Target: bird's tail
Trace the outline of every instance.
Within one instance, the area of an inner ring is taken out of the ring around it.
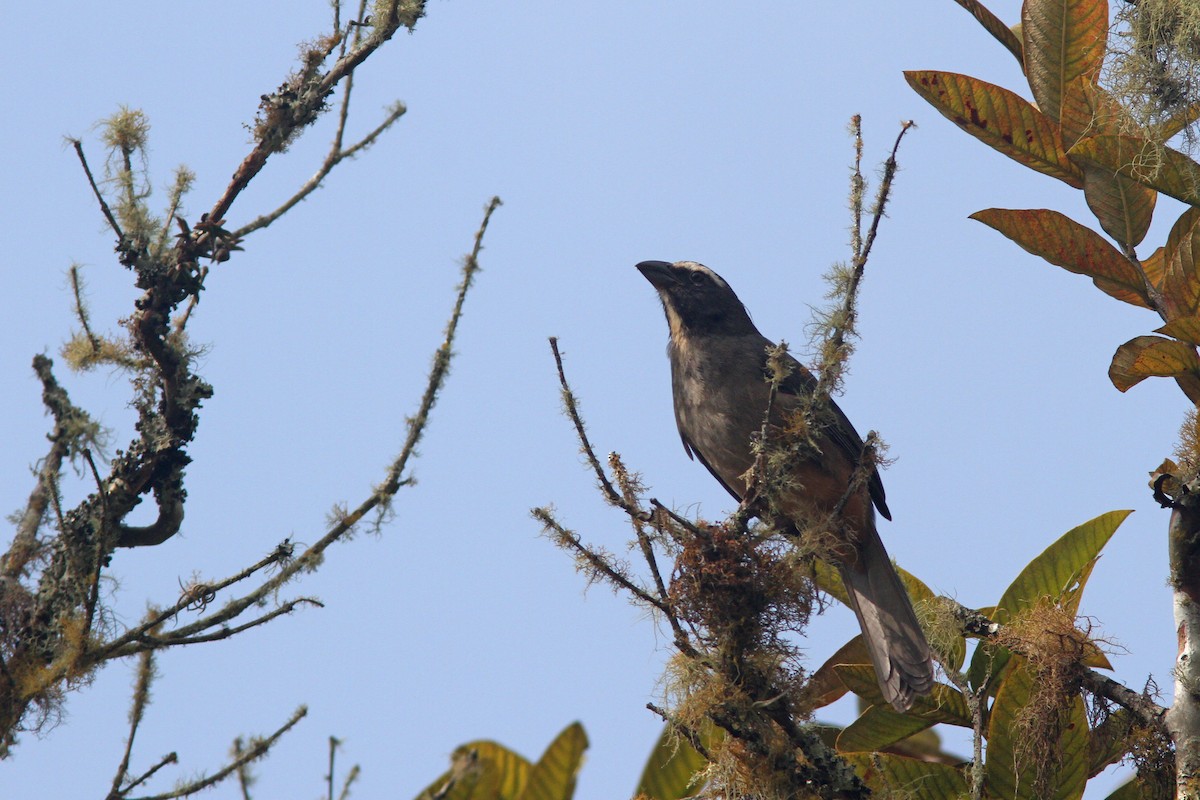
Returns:
[[[883,695],[896,710],[903,713],[911,707],[915,696],[929,694],[934,683],[933,668],[929,646],[920,627],[906,590],[887,553],[874,525],[869,525],[856,544],[857,563],[840,565],[839,569],[853,609],[858,619]]]

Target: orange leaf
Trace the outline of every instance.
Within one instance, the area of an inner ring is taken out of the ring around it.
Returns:
[[[814,672],[806,685],[806,691],[813,709],[823,707],[841,698],[848,690],[845,684],[838,675],[837,670],[838,665],[854,664],[859,665],[870,665],[871,661],[863,636],[858,634],[836,652],[818,669]]]
[[[905,76],[910,86],[941,113],[970,134],[1015,160],[1033,169],[1061,180],[1076,188],[1083,187],[1082,170],[1067,157],[1057,126],[1028,101],[1005,89],[969,76],[939,71],[906,71]]]
[[[1078,77],[1094,78],[1098,75],[1105,51],[1108,28],[1107,0],[1025,0],[1022,10],[1022,30],[1027,77],[1034,97],[1043,113],[1058,122],[1066,98]]]
[[[1070,84],[1062,99],[1059,121],[1064,144],[1069,150],[1083,137],[1119,133],[1122,125],[1128,120],[1128,114],[1110,94],[1096,85],[1090,76],[1081,75]]]
[[[1178,151],[1135,136],[1103,134],[1082,139],[1069,150],[1073,158],[1086,160],[1111,169],[1143,185],[1157,190],[1191,205],[1200,205],[1200,164]]]
[[[1200,345],[1200,316],[1192,316],[1175,318],[1155,331],[1155,332],[1195,345]]]
[[[1085,200],[1107,234],[1122,245],[1137,246],[1145,236],[1152,218],[1156,199],[1156,192],[1107,167],[1084,161],[1083,166]],[[1095,85],[1090,77],[1081,75],[1071,83],[1064,98],[1060,117],[1063,141],[1069,148],[1085,136],[1117,133],[1128,116],[1119,103],[1109,94]]]
[[[1166,141],[1183,131],[1188,126],[1200,118],[1200,103],[1192,103],[1157,126],[1154,132],[1155,138],[1159,141]]]
[[[1020,38],[1003,22],[977,0],[957,0],[958,4],[974,16],[984,28],[989,33],[1010,51],[1024,70],[1023,44]]]
[[[1200,373],[1200,362],[1195,347],[1176,340],[1147,335],[1139,336],[1120,346],[1115,353],[1109,371],[1110,379],[1118,390],[1124,392],[1146,378],[1154,376],[1173,377]]]
[[[972,214],[972,218],[992,227],[1028,251],[1072,272],[1089,276],[1098,288],[1117,299],[1144,307],[1150,307],[1143,279],[1137,267],[1098,234],[1058,212],[1045,209],[1020,210],[1004,209],[988,209]]]
[[[1197,227],[1200,222],[1200,208],[1191,208],[1184,212],[1173,226],[1166,243],[1164,254],[1164,272],[1161,290],[1163,303],[1169,320],[1195,312],[1200,299],[1200,235]]]
[[[1158,291],[1162,291],[1165,275],[1165,247],[1159,247],[1148,257],[1141,259],[1142,270],[1150,284]]]

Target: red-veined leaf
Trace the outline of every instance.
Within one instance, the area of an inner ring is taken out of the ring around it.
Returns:
[[[905,76],[910,86],[948,118],[969,133],[1008,156],[1033,169],[1061,180],[1076,188],[1083,188],[1082,170],[1067,157],[1057,125],[1027,101],[1007,89],[961,74],[937,71],[906,71]]]
[[[1100,235],[1056,211],[1045,209],[1016,210],[1010,209],[989,209],[972,214],[971,218],[990,226],[1014,241],[1024,249],[1072,272],[1089,276],[1098,288],[1117,299],[1144,307],[1150,307],[1142,276],[1134,265]]]
[[[1105,51],[1108,28],[1107,0],[1025,0],[1022,9],[1022,27],[1026,72],[1033,95],[1043,113],[1052,119],[1059,120],[1066,95],[1072,90],[1072,85],[1078,77],[1094,78],[1098,75]]]
[[[958,4],[974,16],[986,31],[1010,51],[1024,70],[1023,44],[1020,37],[1014,33],[1012,29],[985,7],[977,0],[956,0]]]

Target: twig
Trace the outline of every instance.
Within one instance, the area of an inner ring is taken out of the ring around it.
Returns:
[[[327,72],[314,76],[296,91],[296,97],[288,101],[277,117],[270,120],[260,132],[256,146],[237,169],[228,187],[206,217],[214,222],[223,220],[235,200],[263,167],[270,155],[279,151],[295,132],[312,121],[321,110],[330,92],[363,61],[398,31],[401,26],[412,27],[424,12],[424,3],[415,0],[406,4],[404,14],[399,10],[399,2],[393,4],[386,18],[375,19],[372,33],[331,66]]]
[[[355,764],[351,768],[343,782],[342,789],[338,796],[338,800],[346,800],[349,796],[351,787],[361,774],[361,770],[359,765]]]
[[[243,580],[253,573],[273,564],[289,561],[277,574],[243,596],[229,602],[219,611],[172,632],[176,640],[195,636],[238,616],[248,608],[264,600],[299,572],[318,562],[326,549],[344,536],[366,515],[391,498],[406,481],[400,478],[429,420],[429,414],[446,377],[458,324],[467,292],[478,269],[478,257],[490,216],[502,202],[495,196],[488,205],[471,253],[464,261],[463,277],[443,342],[435,356],[418,412],[410,419],[407,437],[401,452],[389,469],[385,482],[356,508],[336,521],[322,538],[293,560],[290,544],[286,549],[282,546],[257,564],[211,587],[216,591]],[[122,648],[129,647],[144,636],[148,630],[184,609],[191,602],[186,596],[172,606],[100,650],[99,658],[113,657]]]
[[[1145,725],[1161,732],[1166,733],[1164,717],[1169,709],[1156,703],[1147,696],[1136,692],[1088,667],[1078,665],[1078,677],[1082,688],[1127,709]],[[955,616],[961,623],[965,632],[983,638],[994,639],[1003,627],[976,611],[955,602],[953,608]]]
[[[665,603],[669,597],[658,567],[652,540],[646,530],[646,520],[653,516],[642,512],[628,515],[637,542],[653,578],[658,595]],[[640,511],[639,495],[641,488],[637,481],[629,472],[617,452],[610,452],[608,459],[609,465],[616,479],[626,506]]]
[[[178,757],[176,752],[172,751],[162,758],[154,765],[140,776],[135,779],[120,792],[116,797],[125,797],[131,791],[146,782],[159,770],[168,765],[178,763]]]
[[[329,744],[327,786],[327,796],[328,800],[334,800],[334,777],[335,757],[337,748],[341,743],[336,737],[330,736],[328,742]]]
[[[652,703],[647,702],[646,708],[662,718],[676,733],[684,738],[692,748],[706,760],[710,762],[713,760],[707,748],[703,745],[697,732],[688,726],[681,723],[672,715],[664,709]]]
[[[278,739],[298,723],[307,713],[307,708],[301,706],[286,723],[265,739],[253,742],[249,748],[228,765],[210,776],[199,780],[188,782],[169,792],[140,798],[136,800],[172,800],[194,794],[218,784],[244,765],[265,755]]]
[[[851,244],[852,252],[856,258],[861,252],[862,248],[862,199],[866,189],[866,183],[861,170],[864,148],[864,144],[862,136],[862,115],[854,114],[851,119],[851,131],[854,141],[855,157],[851,180],[852,237]]]
[[[100,349],[100,343],[98,338],[91,329],[86,306],[83,297],[83,286],[78,264],[72,264],[69,270],[69,274],[71,282],[76,314],[92,347],[94,353],[98,353]]]
[[[80,139],[70,139],[71,143],[84,170],[89,183],[98,202],[101,210],[113,231],[119,240],[124,240],[124,235],[115,217],[109,207],[96,181],[88,163]]]
[[[251,800],[249,789],[253,779],[247,764],[239,764],[236,773],[239,787],[243,800]],[[244,752],[243,742],[241,737],[236,737],[233,744],[233,751],[235,758],[239,758]]]
[[[233,237],[240,239],[253,232],[268,226],[291,209],[319,187],[325,178],[341,161],[354,156],[359,152],[372,144],[407,111],[402,103],[396,103],[381,123],[359,141],[347,149],[340,149],[350,93],[352,75],[347,77],[347,84],[340,115],[338,128],[333,145],[319,169],[295,194],[274,210],[257,218],[235,231]]]
[[[99,601],[99,589],[101,574],[104,562],[104,535],[95,537],[94,567],[86,607],[86,620],[84,628],[85,633],[91,632],[95,611]],[[83,453],[84,457],[89,466],[97,486],[97,490],[100,496],[103,513],[102,518],[102,531],[108,527],[109,521],[107,493],[92,456],[90,449],[84,448]]]
[[[890,154],[883,167],[883,172],[872,210],[872,216],[865,240],[861,236],[861,202],[854,211],[855,241],[854,257],[844,286],[840,286],[838,292],[842,299],[842,304],[831,317],[831,324],[821,348],[822,356],[814,393],[815,403],[821,405],[837,388],[840,382],[847,346],[847,338],[854,333],[857,314],[857,299],[862,277],[890,196],[893,180],[898,167],[896,156],[903,137],[915,124],[911,121],[904,121]],[[858,127],[861,118],[855,117],[856,138],[860,138]],[[861,174],[856,168],[857,181],[862,181]]]
[[[552,335],[549,340],[556,366],[561,389],[561,395],[564,409],[575,428],[583,452],[597,479],[602,490],[610,504],[624,508],[625,504],[623,499],[612,484],[600,463],[587,435],[585,427],[579,412],[577,400],[566,379],[562,356],[558,346],[558,338]]]
[[[949,663],[939,658],[939,662],[945,675],[952,685],[960,691],[966,702],[972,718],[972,734],[973,756],[970,767],[971,783],[971,800],[983,800],[985,769],[983,757],[983,744],[985,737],[985,705],[983,696],[987,689],[981,687],[978,691],[972,690],[965,675]]]
[[[302,604],[312,605],[323,609],[325,605],[315,598],[301,597],[284,603],[276,609],[239,626],[228,628],[223,628],[213,633],[190,636],[169,635],[164,637],[153,637],[151,640],[154,646],[174,646],[195,644],[226,639],[252,628],[257,627],[279,617],[290,613]]]
[[[54,432],[50,435],[51,445],[38,470],[35,482],[11,543],[0,564],[0,571],[5,577],[18,578],[40,549],[38,533],[50,504],[54,500],[57,511],[57,484],[63,462],[70,452],[71,442],[66,434],[67,420],[70,415],[83,413],[72,405],[66,392],[57,382],[52,371],[53,361],[41,354],[34,357],[32,367],[43,386],[42,403],[55,419]]]
[[[536,508],[530,513],[548,529],[553,531],[555,541],[570,548],[592,568],[613,583],[629,592],[638,599],[670,616],[670,608],[666,603],[635,583],[601,556],[582,543],[577,534],[565,528],[552,517],[547,509]]]
[[[609,479],[602,466],[587,435],[585,426],[578,408],[578,401],[567,380],[557,337],[551,336],[549,340],[556,365],[564,409],[576,430],[582,451],[596,476],[600,487],[606,499],[610,504],[623,510],[632,518],[647,522],[651,521],[651,515],[636,506],[631,504],[618,492]]]
[[[392,496],[403,483],[401,476],[423,434],[428,421],[428,416],[445,381],[453,355],[453,344],[467,294],[479,269],[478,259],[486,231],[492,214],[503,203],[498,196],[493,196],[487,205],[480,226],[475,235],[472,251],[463,261],[462,278],[442,343],[435,353],[427,385],[416,414],[408,420],[408,433],[400,454],[389,469],[386,481],[377,496],[383,495]],[[361,509],[351,515],[353,525],[366,511]]]
[[[696,537],[707,539],[709,534],[690,520],[678,514],[664,505],[655,498],[651,498],[649,502],[657,511],[666,515],[674,522]]]
[[[186,594],[168,608],[153,614],[145,621],[121,636],[109,642],[93,654],[94,661],[99,661],[114,657],[123,648],[134,642],[142,640],[149,632],[175,616],[193,602],[192,596]],[[289,543],[285,542],[260,561],[209,587],[214,595],[221,590],[246,579],[262,569],[291,558],[292,551]],[[176,636],[193,634],[225,621],[230,618],[225,616],[227,608],[173,632]]]
[[[149,689],[155,675],[153,651],[148,650],[142,653],[139,663],[132,705],[129,716],[129,730],[125,748],[122,758],[112,782],[108,798],[112,800],[123,796],[147,777],[131,784],[122,791],[121,784],[127,774],[135,738],[149,700]],[[165,763],[161,762],[149,774]]]

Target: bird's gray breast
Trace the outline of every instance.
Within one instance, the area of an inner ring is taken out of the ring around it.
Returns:
[[[681,435],[685,441],[728,488],[740,495],[745,485],[742,475],[752,466],[751,437],[760,429],[767,406],[769,387],[761,371],[765,345],[748,337],[708,337],[703,343],[679,338],[670,347],[675,414]]]

